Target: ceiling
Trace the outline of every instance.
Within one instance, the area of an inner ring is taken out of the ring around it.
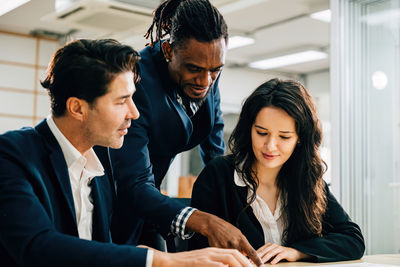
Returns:
[[[236,34],[247,35],[255,38],[255,44],[229,50],[227,57],[227,66],[233,68],[244,68],[254,71],[260,71],[247,67],[249,62],[309,49],[318,49],[329,53],[330,33],[330,24],[309,18],[309,14],[329,8],[329,0],[210,0],[213,4],[217,6],[226,19],[231,37]],[[112,37],[129,44],[139,50],[146,42],[142,36],[151,22],[151,11],[161,1],[157,0],[57,0],[66,2],[73,7],[78,6],[80,2],[85,3],[85,12],[92,12],[90,18],[80,18],[79,22],[90,26],[94,25],[101,28],[80,27],[75,23],[66,19],[61,22],[57,18],[61,13],[55,9],[55,0],[33,0],[19,7],[0,17],[0,30],[23,33],[30,33],[34,32],[60,38],[60,42],[65,42],[65,35],[69,34],[76,38],[95,38]],[[320,60],[283,67],[268,71],[292,74],[305,74],[329,70],[329,58]],[[115,4],[120,10],[114,10],[110,13],[100,11],[98,18],[92,17],[93,10],[110,3]],[[132,13],[120,15],[121,10],[127,10]],[[136,25],[127,28],[126,25]],[[78,16],[74,14],[68,17]]]

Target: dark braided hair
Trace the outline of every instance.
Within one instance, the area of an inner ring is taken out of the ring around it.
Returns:
[[[228,32],[226,23],[223,17],[217,9],[207,0],[166,0],[155,9],[153,21],[145,36],[146,40],[150,38],[150,45],[152,46],[157,42],[161,42],[162,38],[169,34],[170,38],[170,43],[174,45],[178,45],[189,38],[193,38],[200,42],[210,42],[218,39],[222,37],[227,41],[228,37]]]
[[[252,168],[255,158],[252,148],[251,129],[257,115],[262,108],[271,106],[281,108],[295,120],[296,133],[300,142],[295,148],[292,154],[282,167],[277,178],[277,185],[283,197],[283,211],[288,223],[283,234],[283,240],[286,245],[301,241],[311,236],[322,236],[322,220],[326,210],[327,202],[324,187],[323,175],[326,165],[320,156],[318,151],[322,138],[321,126],[313,99],[300,82],[291,80],[283,81],[279,79],[272,79],[258,87],[247,99],[242,108],[238,122],[229,139],[229,146],[232,152],[236,171],[242,175],[244,181],[252,193],[249,201],[238,217],[242,214],[256,198],[256,192],[259,182],[256,174]],[[239,217],[236,222],[238,225]]]

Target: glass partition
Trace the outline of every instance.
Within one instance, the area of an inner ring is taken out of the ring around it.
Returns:
[[[332,136],[332,188],[351,217],[361,226],[366,240],[366,254],[400,253],[400,107],[400,47],[399,43],[400,33],[400,0],[331,0],[332,17],[331,56]]]

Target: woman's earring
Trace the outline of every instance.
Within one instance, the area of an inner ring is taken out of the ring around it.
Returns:
[[[165,60],[168,64],[171,60],[169,58],[165,58]]]

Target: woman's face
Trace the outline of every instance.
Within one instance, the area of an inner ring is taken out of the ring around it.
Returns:
[[[295,126],[295,120],[282,109],[272,106],[261,108],[251,128],[252,149],[256,159],[255,166],[257,170],[268,169],[278,169],[279,170],[292,154],[296,146],[298,139]]]

